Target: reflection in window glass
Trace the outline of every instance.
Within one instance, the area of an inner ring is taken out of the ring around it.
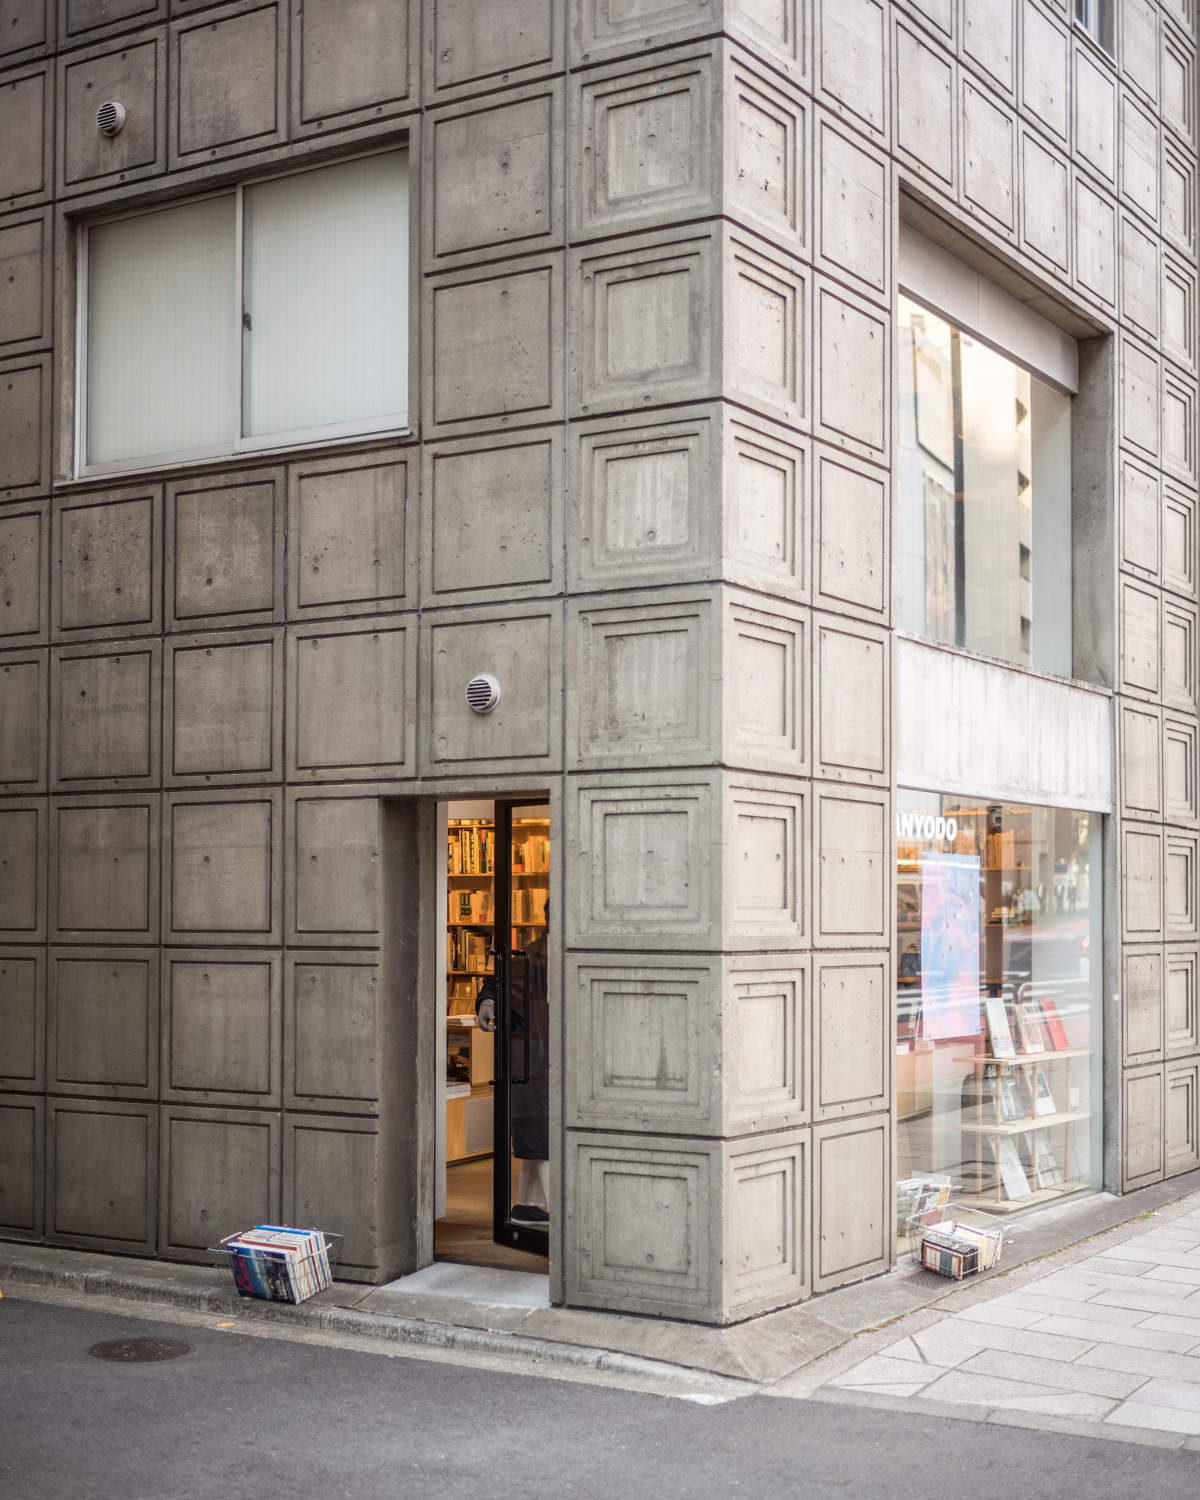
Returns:
[[[926,637],[1065,676],[1071,676],[1070,399],[970,335],[902,296],[899,309],[899,622],[902,628]]]
[[[897,980],[898,1230],[904,1241],[910,1213],[939,1200],[1003,1216],[1101,1184],[1100,862],[1098,816],[1074,811],[900,791],[897,800],[898,893]]]
[[[1112,44],[1109,0],[1075,0],[1075,18],[1094,40],[1108,51],[1112,51]]]

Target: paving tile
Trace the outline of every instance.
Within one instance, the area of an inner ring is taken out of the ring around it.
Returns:
[[[923,1364],[927,1362],[911,1337],[906,1337],[887,1347],[883,1352],[886,1356],[890,1358],[916,1362]]]
[[[1103,1343],[1129,1346],[1171,1353],[1188,1353],[1195,1344],[1188,1336],[1136,1326],[1104,1325]],[[1042,1321],[1031,1331],[1048,1335],[1060,1335],[1076,1343],[1095,1343],[1098,1337],[1095,1324],[1068,1317],[1055,1316]]]
[[[1151,1246],[1145,1246],[1141,1240],[1134,1240],[1122,1245],[1112,1246],[1096,1257],[1097,1261],[1104,1262],[1112,1260],[1134,1260],[1162,1265],[1193,1266],[1200,1262],[1184,1253],[1170,1250],[1158,1250]]]
[[[953,1370],[922,1392],[925,1400],[936,1400],[1101,1421],[1114,1404],[1110,1398],[1076,1392],[1040,1390],[1018,1382],[991,1376],[970,1374],[960,1370]]]
[[[857,1388],[892,1383],[912,1384],[913,1393],[948,1372],[945,1368],[924,1364],[919,1365],[909,1360],[897,1360],[882,1354],[869,1357],[827,1383],[832,1386]]]
[[[1018,1328],[1027,1328],[1045,1314],[1045,1310],[1029,1310],[1016,1305],[1010,1305],[1006,1296],[992,1302],[956,1309],[953,1314],[956,1321],[960,1320]],[[1063,1304],[1070,1307],[1075,1304]]]
[[[1029,1330],[966,1322],[954,1318],[914,1336],[921,1350],[932,1362],[956,1366],[972,1353],[984,1348],[991,1348],[1054,1359],[1071,1360],[1088,1348],[1097,1336],[1089,1330],[1082,1336],[1044,1327],[1047,1320],[1041,1320],[1035,1330]],[[1174,1338],[1178,1335],[1159,1335]]]
[[[924,1384],[887,1382],[883,1383],[840,1387],[842,1389],[850,1390],[866,1395],[883,1395],[909,1399],[919,1396],[925,1389]]]
[[[1175,1378],[1184,1381],[1200,1381],[1200,1357],[1182,1353],[1173,1353],[1130,1346],[1119,1346],[1111,1344],[1099,1344],[1077,1359],[1079,1364],[1152,1377]]]
[[[1100,1290],[1086,1303],[1087,1307],[1111,1307],[1142,1311],[1146,1313],[1172,1313],[1179,1312],[1187,1298],[1186,1289],[1166,1286],[1160,1283],[1147,1283],[1140,1280],[1119,1288],[1108,1288]]]
[[[1137,1401],[1158,1406],[1165,1406],[1200,1414],[1200,1382],[1181,1381],[1164,1378],[1151,1378],[1137,1394]]]
[[[1147,1318],[1141,1326],[1191,1336],[1200,1346],[1200,1317],[1191,1317],[1172,1314],[1155,1314]]]
[[[1100,1324],[1111,1324],[1131,1326],[1144,1321],[1147,1315],[1144,1310],[1136,1310],[1089,1301],[1075,1301],[1065,1298],[1056,1298],[1033,1294],[1030,1290],[1008,1294],[1012,1298],[1015,1307],[1035,1313],[1040,1310],[1043,1316],[1059,1315],[1079,1318]]]
[[[1015,1354],[1007,1351],[985,1350],[960,1367],[963,1372],[994,1376],[1031,1386],[1041,1386],[1061,1391],[1069,1391],[1118,1399],[1129,1397],[1148,1381],[1144,1376],[1068,1362]]]
[[[1200,1435],[1200,1414],[1137,1402],[1125,1402],[1104,1419],[1107,1424],[1194,1435]]]
[[[1193,1268],[1169,1266],[1153,1266],[1144,1275],[1148,1281],[1200,1287],[1200,1266]]]

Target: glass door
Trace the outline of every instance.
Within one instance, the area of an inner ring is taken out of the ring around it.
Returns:
[[[496,1242],[547,1255],[550,1206],[549,1135],[549,1002],[547,949],[550,913],[550,817],[546,803],[496,803],[495,913],[495,960],[499,978],[494,1106],[494,1237]]]

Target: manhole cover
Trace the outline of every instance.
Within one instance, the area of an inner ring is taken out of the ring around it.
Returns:
[[[145,1337],[116,1339],[102,1342],[92,1346],[89,1352],[98,1358],[110,1361],[131,1363],[138,1362],[159,1362],[172,1359],[191,1352],[192,1346],[186,1342],[164,1338]]]

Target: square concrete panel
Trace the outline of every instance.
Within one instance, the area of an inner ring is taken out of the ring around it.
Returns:
[[[729,419],[723,429],[724,543],[726,576],[752,588],[760,588],[773,595],[801,601],[807,600],[811,579],[810,536],[812,458],[806,440],[798,435],[788,442],[774,427],[752,426],[743,421]]]
[[[1194,157],[1164,131],[1161,144],[1161,221],[1164,235],[1186,253],[1194,253],[1196,226],[1196,193],[1197,165]]]
[[[1153,0],[1125,0],[1120,9],[1120,35],[1121,61],[1123,70],[1152,103],[1158,98],[1159,15]]]
[[[1195,711],[1197,700],[1197,642],[1198,624],[1196,607],[1167,595],[1163,600],[1162,615],[1162,693],[1164,702],[1176,708]]]
[[[1161,298],[1163,348],[1168,357],[1194,372],[1196,365],[1196,339],[1197,280],[1195,270],[1168,252],[1164,252],[1162,260]]]
[[[155,1247],[157,1187],[157,1106],[50,1098],[48,1109],[47,1239],[51,1242],[132,1253],[152,1253]]]
[[[1162,1060],[1164,1043],[1164,962],[1162,949],[1126,948],[1123,957],[1123,977],[1121,998],[1122,1060],[1125,1066],[1135,1066]]]
[[[886,1270],[890,1261],[891,1201],[891,1148],[889,1122],[887,1115],[859,1121],[820,1125],[813,1129],[813,1290],[818,1292],[851,1283]]]
[[[1013,0],[963,0],[961,42],[964,55],[981,70],[989,75],[999,88],[1010,95],[1014,93],[1015,20]]]
[[[1186,483],[1195,484],[1197,469],[1197,393],[1195,379],[1178,373],[1171,366],[1164,366],[1162,372],[1161,415],[1161,455],[1164,469]]]
[[[53,85],[48,65],[26,69],[0,82],[0,137],[6,144],[0,168],[0,199],[8,210],[47,199],[52,195]]]
[[[528,606],[439,615],[427,626],[424,640],[426,736],[422,752],[423,773],[457,766],[482,772],[533,764],[545,772],[561,763],[561,616],[558,611],[534,613]],[[479,675],[491,675],[500,685],[500,701],[492,711],[480,715],[471,708],[465,695],[468,684]]]
[[[132,1099],[156,1097],[158,1091],[159,1009],[159,955],[156,949],[116,949],[51,949],[49,967],[47,1071],[50,1089],[62,1092]]]
[[[806,348],[810,318],[808,278],[790,264],[758,253],[745,239],[730,238],[725,254],[724,341],[724,386],[734,400],[761,408],[766,414],[794,426],[804,423],[809,406]]]
[[[725,24],[733,35],[742,37],[757,53],[768,52],[775,66],[785,65],[789,71],[805,76],[809,75],[812,23],[810,8],[801,0],[728,0],[725,10]]]
[[[889,614],[890,513],[887,474],[855,462],[844,455],[818,452],[816,466],[815,530],[815,602],[841,612],[861,613],[882,622]]]
[[[1161,107],[1164,120],[1177,130],[1181,137],[1194,147],[1196,132],[1196,60],[1194,44],[1181,36],[1170,25],[1164,25],[1161,37],[1160,67]]]
[[[466,424],[506,426],[558,420],[562,414],[562,257],[553,255],[513,268],[457,272],[425,282],[425,321],[432,364],[425,403],[426,420],[444,432]]]
[[[0,654],[0,794],[28,794],[46,791],[46,736],[49,668],[48,653],[42,650]]]
[[[1121,788],[1122,812],[1127,817],[1156,820],[1162,817],[1163,796],[1162,785],[1162,727],[1159,710],[1147,705],[1122,699],[1118,710],[1120,771],[1119,782]]]
[[[636,54],[649,49],[683,42],[698,34],[706,34],[715,31],[720,23],[709,0],[579,0],[573,7],[570,62],[572,67],[601,60],[610,55]]]
[[[1073,91],[1075,150],[1093,171],[1110,183],[1116,183],[1115,125],[1116,121],[1116,86],[1112,76],[1080,41],[1074,45],[1074,87]]]
[[[415,599],[417,486],[415,455],[335,458],[294,465],[289,469],[289,613],[292,618],[322,615],[362,614],[395,609]]]
[[[1020,132],[1021,208],[1020,228],[1024,248],[1045,261],[1057,272],[1066,275],[1069,269],[1071,223],[1068,163],[1066,159],[1049,150],[1030,131]]]
[[[828,957],[815,959],[813,978],[813,1119],[829,1119],[886,1109],[890,1101],[891,1063],[893,1030],[889,960],[886,953],[852,959]]]
[[[61,640],[76,632],[102,629],[105,635],[150,634],[161,628],[161,489],[156,485],[70,499],[56,507],[57,564],[54,616],[55,636]]]
[[[1193,945],[1166,947],[1163,1004],[1163,1027],[1164,1049],[1168,1057],[1200,1052],[1200,961]]]
[[[283,471],[276,469],[210,479],[175,480],[166,485],[166,614],[169,629],[193,629],[208,625],[260,624],[279,619],[283,616]]]
[[[282,780],[283,642],[281,632],[253,632],[234,635],[208,635],[167,642],[165,669],[165,783]]]
[[[67,195],[162,173],[166,166],[165,126],[167,77],[165,35],[159,29],[140,40],[116,43],[59,59],[59,86],[63,116],[59,152],[59,192]],[[126,109],[126,123],[115,136],[104,136],[97,128],[96,115],[101,103],[119,101]]]
[[[288,888],[292,892],[288,939],[309,943],[327,941],[362,946],[379,934],[380,857],[379,801],[376,796],[344,797],[298,794],[290,794],[288,849],[295,868],[289,869]]]
[[[834,277],[850,277],[871,295],[886,296],[890,288],[891,266],[890,242],[889,174],[885,159],[829,120],[819,117],[816,126],[816,173],[815,254],[819,268]]]
[[[48,489],[50,480],[50,439],[51,359],[48,354],[0,364],[0,501],[19,499]]]
[[[281,1007],[280,958],[272,953],[233,954],[228,951],[173,950],[163,956],[162,1097],[192,1104],[278,1106],[281,1095]]]
[[[1198,934],[1198,858],[1200,851],[1197,834],[1167,829],[1164,846],[1165,934],[1168,940],[1195,939]]]
[[[375,961],[353,963],[328,955],[289,954],[287,962],[286,1009],[285,1104],[289,1107],[336,1110],[340,1112],[375,1112],[382,1091],[379,1064],[381,1012],[380,971]]]
[[[278,1114],[249,1111],[223,1111],[164,1105],[161,1120],[159,1255],[209,1263],[208,1248],[224,1237],[252,1224],[277,1222],[280,1210],[280,1120]]]
[[[612,249],[572,253],[570,300],[576,312],[571,335],[571,403],[576,414],[644,404],[654,399],[680,401],[714,396],[719,386],[719,244],[716,234],[682,235],[672,239],[641,240]]]
[[[52,808],[52,935],[61,940],[97,941],[118,934],[123,941],[157,942],[159,911],[159,796],[112,795],[54,800]]]
[[[870,458],[885,457],[889,443],[890,363],[889,320],[881,311],[833,287],[819,282],[816,288],[814,314],[816,333],[814,424],[816,433],[831,443]]]
[[[886,632],[820,615],[813,615],[814,652],[814,774],[825,779],[886,786],[890,780],[891,708],[891,682],[889,636]]]
[[[10,508],[0,515],[0,645],[6,648],[47,639],[49,606],[49,507],[47,502],[28,502]]]
[[[1130,825],[1122,828],[1121,896],[1122,934],[1126,941],[1147,941],[1162,937],[1163,909],[1162,866],[1162,834],[1158,831]]]
[[[730,1150],[726,1161],[725,1209],[730,1230],[725,1271],[725,1303],[728,1311],[742,1316],[797,1301],[808,1294],[810,1273],[810,1139],[807,1131],[756,1149]]]
[[[46,940],[46,907],[47,805],[44,799],[6,800],[0,806],[0,940],[12,942],[37,942]]]
[[[425,0],[426,73],[425,84],[426,97],[438,99],[465,92],[483,92],[497,83],[520,83],[527,74],[562,70],[567,15],[556,0]]]
[[[877,0],[817,0],[813,7],[816,24],[814,62],[814,82],[821,103],[881,136],[887,132],[887,101],[886,97],[887,47],[885,7]]]
[[[287,16],[280,27],[279,5],[249,6],[240,3],[172,24],[170,35],[173,98],[170,123],[170,161],[173,169],[283,143],[287,134]]]
[[[1023,0],[1021,8],[1021,66],[1019,78],[1022,107],[1064,143],[1068,134],[1069,67],[1069,38],[1062,26],[1057,24],[1032,0]]]
[[[1082,176],[1076,176],[1074,182],[1075,240],[1075,274],[1080,286],[1111,308],[1116,305],[1116,211],[1110,199],[1090,186]]]
[[[551,430],[520,439],[476,439],[425,450],[424,559],[424,597],[427,602],[460,600],[492,590],[509,598],[553,591],[561,576],[563,491],[561,430]]]
[[[40,1099],[0,1094],[0,1227],[6,1238],[18,1240],[41,1240],[43,1231],[44,1139],[44,1102]]]
[[[571,589],[626,586],[632,582],[663,583],[686,582],[715,569],[716,522],[709,496],[716,479],[712,412],[698,412],[687,420],[662,424],[640,423],[628,418],[573,428],[568,492],[579,499],[566,508],[568,581]]]
[[[724,759],[727,764],[794,775],[808,774],[810,767],[810,650],[811,622],[807,612],[788,610],[781,604],[770,610],[752,608],[754,600],[727,594],[725,608],[723,685]]]
[[[284,1170],[282,1203],[284,1222],[322,1225],[339,1223],[343,1235],[339,1265],[339,1279],[372,1281],[377,1263],[377,1229],[382,1168],[381,1144],[373,1122],[358,1124],[310,1115],[288,1115],[284,1119]]]
[[[53,42],[56,0],[0,0],[0,56],[6,65],[14,65],[28,56],[36,56]]]
[[[1163,779],[1164,819],[1174,823],[1195,823],[1200,812],[1197,803],[1197,726],[1193,720],[1174,718],[1165,713],[1163,721]]]
[[[291,120],[293,135],[338,128],[394,115],[413,104],[419,81],[418,47],[420,0],[381,5],[375,0],[291,0]]]
[[[926,42],[917,31],[897,21],[893,32],[896,67],[894,85],[895,109],[895,145],[898,154],[922,176],[932,177],[945,187],[953,188],[956,167],[955,116],[956,79],[954,65],[940,50]]]
[[[280,939],[281,824],[279,793],[230,793],[227,801],[185,793],[167,793],[164,809],[165,921],[167,940],[197,943],[274,943]]]
[[[1161,560],[1161,523],[1160,480],[1156,474],[1126,461],[1121,464],[1119,520],[1121,542],[1120,563],[1123,568],[1154,584],[1159,580]]]
[[[58,34],[61,46],[89,42],[109,33],[147,25],[167,18],[167,0],[57,0],[59,24]]]
[[[850,947],[877,946],[889,936],[888,898],[890,891],[888,864],[890,845],[887,793],[872,795],[848,790],[837,791],[814,788],[814,947]]]
[[[745,62],[734,52],[727,53],[725,84],[725,133],[730,142],[725,151],[726,210],[741,224],[768,235],[792,255],[806,251],[811,244],[810,195],[811,107],[789,90],[768,84],[759,67]]]
[[[44,1043],[45,1037],[45,956],[42,950],[9,949],[0,950],[0,1089],[25,1090],[42,1090],[45,1085]]]
[[[436,115],[430,122],[430,156],[425,174],[425,262],[427,271],[468,258],[476,260],[495,253],[520,253],[548,248],[562,239],[563,98],[560,86],[555,85]]]
[[[1122,646],[1120,655],[1121,685],[1124,690],[1158,696],[1161,679],[1161,613],[1159,596],[1149,589],[1122,579],[1120,617]]]
[[[1164,1113],[1165,1092],[1163,1068],[1158,1066],[1123,1073],[1121,1103],[1122,1125],[1122,1188],[1127,1192],[1162,1179],[1165,1164]]]
[[[21,355],[50,345],[52,341],[52,302],[53,234],[49,209],[0,224],[0,355]]]
[[[72,791],[88,785],[110,787],[158,784],[160,769],[159,740],[161,717],[161,660],[159,642],[150,642],[136,648],[100,653],[73,648],[53,652],[53,682],[52,771],[55,790]]]
[[[296,777],[411,776],[415,771],[416,619],[411,624],[363,629],[342,625],[293,627],[289,637],[289,774]]]
[[[740,1134],[807,1122],[810,1113],[811,1025],[810,1015],[811,959],[801,954],[768,956],[743,955],[724,959],[724,1003],[722,1017],[724,1048],[723,1070],[725,1130]]]
[[[1123,95],[1120,104],[1119,120],[1120,124],[1119,159],[1121,196],[1152,223],[1157,223],[1159,216],[1160,180],[1160,149],[1158,123],[1154,115],[1141,107],[1129,95]]]
[[[1010,235],[1015,229],[1016,130],[1012,115],[992,102],[976,85],[964,79],[962,83],[962,196],[967,206],[983,213],[1000,229]]]
[[[810,827],[811,803],[807,790],[783,790],[787,783],[748,782],[731,776],[724,790],[724,947],[801,948],[807,944],[809,928],[811,837]]]
[[[1165,1084],[1165,1176],[1173,1176],[1191,1170],[1200,1162],[1200,1065],[1194,1062],[1181,1067],[1167,1067]]]

